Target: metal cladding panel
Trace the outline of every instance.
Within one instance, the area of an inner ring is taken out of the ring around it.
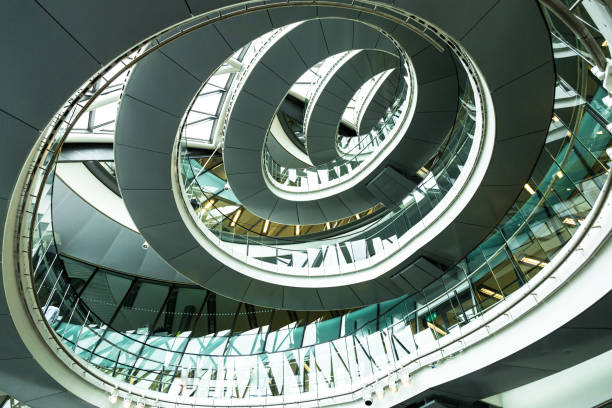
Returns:
[[[3,57],[0,66],[0,78],[2,78],[2,90],[0,94],[0,108],[41,131],[55,113],[77,88],[91,75],[100,68],[100,63],[83,48],[34,1],[1,1],[0,6],[0,24],[2,31],[0,42]]]
[[[257,173],[251,173],[233,174],[230,181],[229,179],[230,186],[241,202],[243,198],[248,198],[253,196],[257,193],[264,190],[271,194],[268,190],[260,171]],[[268,201],[269,206],[270,201]]]
[[[379,299],[390,299],[397,295],[391,292],[383,286],[378,283],[377,280],[373,280],[369,281],[352,285],[352,289],[353,289],[357,297],[361,300],[363,305],[367,305],[372,304],[379,302]]]
[[[191,13],[184,2],[170,2],[163,0],[132,0],[128,2],[120,0],[109,0],[102,2],[94,2],[84,7],[82,2],[78,0],[64,0],[60,1],[46,0],[41,0],[40,4],[73,36],[92,54],[100,61],[106,61],[116,57],[118,52],[124,51],[129,46],[144,40],[149,36],[179,21],[189,18]],[[213,1],[207,0],[207,6]],[[113,29],[108,29],[111,22]]]
[[[537,131],[547,132],[551,121],[554,96],[554,88],[542,89],[544,84],[551,83],[555,77],[553,64],[551,63],[542,66],[499,88],[492,93],[495,105],[497,126],[498,131],[496,137],[499,141]],[[544,142],[544,137],[540,139],[540,148]],[[515,119],[521,117],[520,122]]]
[[[221,24],[217,25],[219,31],[227,43],[236,51],[254,39],[272,30],[275,27],[272,27],[268,13],[264,10],[239,15],[226,20]]]
[[[415,261],[412,265],[419,268],[427,273],[431,276],[436,278],[441,276],[445,273],[441,268],[434,264],[425,257],[421,257]]]
[[[258,216],[265,219],[269,219],[272,212],[275,206],[279,199],[276,197],[270,198],[270,193],[264,185],[260,190],[253,194],[249,196],[249,201],[252,205],[253,208],[262,209],[253,213]],[[252,210],[249,211],[253,212]]]
[[[369,192],[389,208],[392,208],[401,203],[404,198],[416,187],[416,183],[408,179],[392,167],[386,167],[376,175],[366,186]]]
[[[380,202],[364,185],[359,185],[354,188],[341,193],[340,197],[345,205],[347,207],[355,214],[359,213],[365,209],[368,209],[374,206]]]
[[[17,360],[25,358],[31,358],[30,354],[26,346],[22,342],[10,341],[6,341],[8,342],[3,342],[3,346],[0,350],[0,359],[3,363],[7,360],[13,359]],[[2,324],[3,332],[3,337],[8,339],[6,329],[12,326],[11,316],[7,313],[8,314],[0,315],[0,324]],[[15,334],[16,338],[20,338],[15,329]]]
[[[144,228],[141,228],[141,232],[147,239],[150,245],[165,259],[169,261],[173,258],[178,256],[194,248],[199,247],[199,243],[195,240],[185,225],[182,221],[168,223]]]
[[[404,279],[401,275],[401,273],[399,273],[394,275],[390,278],[393,283],[401,289],[407,294],[412,294],[416,291],[408,281]]]
[[[320,296],[318,294],[317,290],[292,287],[288,286],[284,287],[283,306],[284,309],[295,310],[305,310],[309,308],[311,310],[325,310],[325,308],[321,302]]]
[[[202,284],[212,277],[218,271],[225,267],[224,265],[213,257],[204,251],[198,246],[178,255],[171,259],[172,265],[178,270],[195,282]]]
[[[353,212],[349,210],[337,196],[331,196],[317,201],[326,219],[330,221],[334,220],[338,220],[344,218],[348,216],[353,215]]]
[[[257,173],[253,170],[258,168],[261,162],[261,155],[258,151],[229,147],[223,149],[225,165],[225,170],[228,175],[249,173],[256,177]],[[237,187],[234,182],[233,187]]]
[[[456,70],[454,54],[445,46],[444,51],[441,52],[431,45],[411,58],[415,71],[419,86],[456,74]]]
[[[171,175],[169,169],[171,161],[170,154],[161,153],[123,145],[115,145],[115,158],[117,162],[123,162],[125,166],[120,173],[118,171],[118,181],[121,189],[162,189],[171,190]]]
[[[247,291],[252,281],[252,279],[245,276],[241,276],[237,280],[237,274],[225,266],[224,268],[220,269],[209,279],[205,283],[206,287],[215,292],[219,293],[223,293],[224,296],[236,300],[241,300]]]
[[[266,283],[263,283],[257,280],[253,279],[242,299],[244,302],[257,305],[260,304],[265,304],[270,307],[283,308],[283,296],[284,288],[281,286],[273,286]]]
[[[279,200],[276,204],[270,215],[270,219],[279,220],[275,221],[283,224],[288,224],[292,225],[299,224],[297,205],[298,203],[285,200]]]
[[[143,190],[135,189],[133,190],[123,190],[122,195],[125,200],[135,200],[152,203],[150,212],[137,212],[129,213],[135,224],[141,228],[175,221],[180,219],[176,203],[172,195],[167,194],[166,190]],[[175,211],[168,211],[172,209]]]
[[[538,148],[527,149],[524,147],[535,141],[542,143],[545,135],[547,131],[541,130],[536,132],[526,134],[515,138],[511,138],[497,143],[493,151],[492,161],[497,161],[497,165],[488,172],[483,181],[483,185],[513,185],[522,188],[523,184],[527,181],[532,170],[531,166],[522,165],[528,163],[535,163],[541,152],[541,146],[537,146]],[[513,175],[510,183],[509,181],[509,174]]]
[[[293,45],[298,52],[302,61],[309,67],[313,66],[330,55],[325,46],[325,40],[321,25],[317,20],[313,21],[308,21],[300,25],[286,35],[287,38]],[[300,47],[306,39],[313,47]]]
[[[185,109],[189,104],[202,81],[185,71],[182,67],[158,50],[148,56],[136,66],[125,88],[125,93],[139,100],[179,118],[183,116]],[[172,78],[171,82],[168,78]]]
[[[340,95],[333,93],[326,89],[321,93],[316,102],[317,106],[322,106],[332,111],[337,112],[341,115],[344,111],[347,105],[348,101]]]
[[[325,310],[329,310],[344,309],[346,304],[360,304],[360,300],[350,288],[346,287],[334,287],[332,288],[321,288],[317,289],[321,302],[323,305]]]
[[[0,144],[2,147],[2,159],[0,162],[0,197],[8,199],[12,193],[14,184],[17,181],[18,173],[22,166],[22,158],[28,154],[33,143],[39,135],[38,131],[34,128],[0,111]]]
[[[332,94],[339,96],[350,94],[351,96],[354,95],[360,85],[348,84],[343,81],[339,81],[330,80],[325,87],[326,92],[334,93]]]
[[[281,165],[281,166],[297,168],[303,167],[307,167],[310,165],[302,161],[297,158],[291,153],[290,153],[279,143],[275,137],[267,137],[266,142],[266,148],[270,153],[271,157],[273,157],[275,162]]]
[[[434,259],[448,259],[450,264],[454,260],[459,260],[472,250],[473,250],[476,244],[491,231],[491,226],[483,226],[467,224],[456,221],[439,234],[427,246],[425,250]]]
[[[342,8],[335,7],[331,6],[317,6],[317,17],[321,18],[332,17],[336,17],[343,18],[351,20],[358,20],[361,13],[359,11]],[[343,0],[344,3],[350,3],[350,1]]]
[[[58,227],[56,233],[58,246],[59,250],[68,254],[98,265],[102,265],[102,259],[106,251],[101,250],[101,248],[108,250],[116,239],[121,230],[121,226],[116,223],[109,223],[107,217],[97,212],[82,212],[83,215],[77,215],[76,211],[77,207],[74,202],[64,202],[62,206],[63,210],[58,209],[53,212],[58,221]],[[61,220],[72,220],[79,223],[77,225],[67,222],[60,223]],[[91,242],[93,237],[95,237],[95,244]],[[84,218],[87,214],[88,218]],[[91,233],[95,230],[95,234]]]
[[[542,35],[546,28],[541,24],[542,16],[537,1],[524,2],[506,1],[500,1],[484,17],[462,40],[462,44],[474,54],[483,55],[490,55],[497,52],[497,48],[502,44],[529,44],[529,47],[515,46],[502,46],[505,51],[495,58],[480,58],[477,63],[482,71],[487,73],[487,83],[493,92],[499,87],[550,61],[552,57],[551,41],[548,35]],[[498,33],[494,41],[481,41],[494,31]],[[516,29],[515,22],[521,20],[521,29]]]
[[[265,131],[265,128],[253,125],[233,118],[231,122],[228,125],[228,131],[231,129],[235,136],[230,139],[226,139],[225,146],[227,148],[238,148],[256,151],[260,153],[263,146],[263,139],[258,135]]]
[[[155,108],[148,104],[134,98],[129,95],[125,95],[122,99],[116,126],[116,133],[121,134],[130,134],[130,139],[124,142],[125,137],[115,143],[120,144],[125,144],[137,148],[143,148],[161,153],[165,153],[172,149],[172,142],[164,137],[157,137],[157,135],[175,134],[181,120],[176,116]]]
[[[279,27],[299,21],[304,21],[316,18],[317,14],[317,8],[314,6],[292,5],[288,5],[288,7],[281,7],[268,10],[272,23],[274,27]]]
[[[101,259],[99,265],[108,267],[112,269],[118,269],[117,266],[122,266],[122,271],[136,271],[140,270],[145,256],[147,252],[142,247],[143,239],[139,239],[135,236],[133,231],[127,229],[120,226],[117,235]],[[90,242],[93,240],[90,238]]]
[[[221,62],[230,57],[233,51],[215,28],[214,26],[206,26],[186,34],[178,39],[167,44],[162,47],[161,51],[166,55],[175,61],[184,69],[194,76],[202,81],[206,80],[212,72],[214,72]],[[198,52],[198,50],[205,50],[205,52]]]
[[[263,60],[253,68],[246,81],[243,88],[243,92],[246,91],[276,108],[284,98],[288,90],[292,84],[286,81],[283,76],[277,74],[276,69],[270,68],[263,64],[267,62],[267,58]],[[297,73],[296,80],[303,71],[301,69],[299,71],[293,70]],[[271,123],[272,114],[267,121]]]
[[[464,223],[484,226],[495,225],[499,222],[499,214],[507,209],[508,203],[508,197],[515,196],[523,189],[523,184],[510,186],[502,185],[482,185],[473,198],[475,204],[461,214],[456,220]]]
[[[374,25],[388,34],[393,32],[396,29],[397,25],[396,23],[387,19],[374,14],[364,12],[359,14],[358,19],[365,23]],[[377,43],[377,47],[384,48],[383,42],[385,37],[381,36]]]
[[[304,62],[300,57],[297,50],[288,38],[281,38],[262,58],[262,63],[264,64],[277,75],[281,77],[286,83],[291,85],[296,82],[299,77],[310,68]],[[274,103],[278,103],[277,99]]]
[[[353,33],[353,39],[352,37],[353,44],[360,44],[360,47],[367,49],[371,49],[378,48],[378,44],[383,42],[380,39],[380,33],[379,33],[367,26],[363,24],[354,24]],[[386,41],[390,43],[390,40],[386,39]]]
[[[262,146],[265,134],[276,110],[277,105],[266,101],[247,91],[243,90],[238,98],[237,98],[231,113],[232,121],[234,118],[261,128],[260,135]],[[233,137],[228,127],[226,134],[226,139]]]
[[[432,111],[436,112],[443,111],[451,112],[453,117],[455,116],[458,104],[457,99],[457,75],[453,75],[436,80],[419,86],[419,94],[417,112],[428,112]],[[441,135],[442,139],[446,134]]]
[[[411,286],[418,290],[422,289],[432,282],[436,278],[442,275],[444,271],[442,271],[426,259],[421,257],[407,267],[398,274],[409,283]]]
[[[411,0],[394,0],[395,6],[409,11],[437,25],[459,40],[465,36],[483,16],[487,14],[500,0],[480,0],[476,2],[472,0],[457,0],[450,2],[417,1]],[[511,0],[512,3],[518,3]]]
[[[237,1],[235,0],[186,0],[186,3],[193,14],[198,14],[206,12],[211,10],[215,10],[219,8],[237,3]]]
[[[301,225],[317,224],[324,216],[321,209],[316,201],[312,201],[308,202],[299,202],[297,206],[298,214],[298,218]]]

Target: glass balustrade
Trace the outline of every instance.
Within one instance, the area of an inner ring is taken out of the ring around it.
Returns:
[[[460,175],[471,148],[476,128],[476,117],[470,97],[472,90],[466,85],[464,101],[458,114],[458,119],[445,147],[415,190],[408,194],[401,205],[388,211],[387,215],[379,218],[365,226],[344,234],[336,234],[330,238],[312,241],[305,237],[277,238],[267,236],[249,229],[234,219],[241,205],[231,192],[225,189],[221,180],[215,180],[187,155],[187,149],[183,147],[182,176],[183,186],[188,197],[196,199],[198,211],[194,210],[194,215],[209,238],[217,245],[230,254],[260,267],[290,274],[312,276],[347,273],[372,265],[400,249],[400,240],[406,240],[412,233],[410,229],[421,224],[424,217],[441,201]],[[219,195],[228,199],[224,205],[220,205]],[[219,220],[224,218],[228,221],[222,224]]]
[[[348,138],[344,137],[340,138],[335,135],[328,135],[336,139],[336,147],[340,156],[328,162],[320,165],[301,168],[295,168],[284,166],[276,162],[267,148],[263,150],[263,159],[264,175],[268,181],[281,190],[296,192],[307,192],[316,191],[343,183],[348,179],[354,177],[356,172],[361,170],[368,161],[376,157],[376,153],[380,153],[385,146],[395,139],[403,136],[401,130],[412,103],[409,90],[410,82],[407,73],[408,67],[402,63],[404,76],[398,87],[398,96],[392,105],[388,108],[384,118],[379,121],[371,131],[364,135]],[[304,118],[308,117],[312,104],[308,104],[308,108]],[[269,133],[268,137],[272,137]]]
[[[77,296],[66,280],[48,237],[49,225],[43,215],[39,219],[37,231],[41,231],[36,248],[47,248],[42,258],[48,261],[35,273],[35,283],[43,306],[53,301],[59,304],[61,319],[51,325],[67,346],[92,365],[122,381],[144,388],[173,394],[221,398],[242,398],[302,394],[303,398],[315,397],[327,392],[340,392],[358,386],[375,374],[418,357],[421,350],[427,350],[439,340],[505,299],[541,270],[573,235],[590,210],[608,174],[609,160],[601,162],[603,152],[611,146],[611,136],[597,120],[612,114],[609,109],[592,103],[601,117],[597,118],[587,111],[583,112],[579,127],[573,130],[562,147],[548,145],[540,161],[550,165],[539,181],[530,180],[534,193],[524,192],[495,231],[460,263],[448,271],[441,280],[415,296],[365,308],[338,318],[299,327],[291,326],[269,333],[265,329],[229,336],[219,333],[193,339],[188,331],[171,337],[151,334],[147,328],[138,328],[125,332],[117,332],[92,313],[86,302]]]
[[[237,399],[299,395],[302,400],[342,394],[368,383],[378,374],[392,371],[426,355],[440,345],[440,340],[496,305],[507,301],[508,297],[545,267],[576,232],[592,208],[610,172],[612,136],[609,130],[612,111],[600,101],[606,93],[580,56],[574,61],[582,74],[575,82],[559,77],[559,85],[572,85],[584,101],[568,107],[556,109],[546,145],[524,190],[493,232],[463,260],[447,270],[443,277],[416,295],[389,303],[367,307],[333,320],[318,322],[306,327],[287,327],[273,332],[237,333],[231,336],[221,333],[195,338],[186,332],[172,336],[153,335],[142,326],[117,332],[91,310],[68,280],[55,246],[50,212],[54,164],[71,121],[87,108],[86,102],[79,102],[81,96],[95,87],[91,82],[84,85],[66,105],[64,113],[54,118],[52,135],[30,173],[28,183],[38,188],[35,194],[25,195],[19,221],[30,227],[31,284],[38,297],[39,309],[44,313],[54,304],[60,313],[47,321],[60,340],[92,369],[98,369],[120,381],[140,388],[175,395]],[[375,229],[364,231],[361,253],[354,233],[350,234],[350,257],[361,254],[362,258],[393,243],[397,233],[408,230],[411,220],[429,211],[460,171],[470,139],[468,113],[460,131],[464,138],[447,158],[439,160],[429,171],[429,176],[405,202],[402,210],[387,216],[393,223],[381,222]],[[231,243],[240,235],[240,244],[249,248],[249,238],[235,232],[217,231],[217,236]],[[338,260],[342,251],[339,243],[328,242]],[[197,184],[197,174],[192,172],[190,180]],[[262,247],[263,237],[258,237],[255,244]]]

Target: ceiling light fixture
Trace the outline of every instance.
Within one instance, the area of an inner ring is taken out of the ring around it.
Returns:
[[[327,222],[325,224],[325,229],[328,230],[331,228],[330,224],[331,223]]]
[[[300,233],[300,225],[295,225],[295,235],[299,235]]]
[[[109,396],[108,399],[110,403],[110,404],[114,405],[117,402],[118,398],[118,394],[117,389],[114,389]]]
[[[235,212],[235,213],[231,223],[230,226],[233,227],[235,226],[241,214],[242,210],[243,209],[240,209]]]
[[[130,397],[128,396],[126,396],[123,401],[122,406],[122,408],[130,408],[131,406],[132,401]]]
[[[555,115],[553,115],[552,120],[555,122],[559,122],[559,118]]]
[[[421,178],[425,178],[429,171],[427,168],[423,167],[422,167],[417,171],[417,175],[421,177]]]
[[[408,370],[409,369],[404,369],[401,374],[400,376],[400,380],[403,385],[406,386],[410,385],[411,384],[411,380],[410,373]]]
[[[584,222],[584,219],[580,218],[577,219],[573,218],[567,217],[562,220],[562,222],[565,224],[571,226],[575,226]]]
[[[390,375],[388,387],[390,392],[395,393],[398,391],[397,384],[397,380],[395,376],[396,375]]]
[[[267,234],[269,228],[270,222],[270,221],[266,219],[264,223],[263,229],[262,232],[264,235]]]
[[[524,186],[525,189],[529,194],[534,195],[535,193],[535,191],[527,182]]]
[[[211,200],[208,200],[204,206],[204,209],[207,210],[212,207],[215,201],[214,199],[209,199]]]
[[[382,385],[378,385],[376,388],[376,392],[375,392],[378,399],[383,399],[384,397],[384,388]]]
[[[484,294],[495,298],[499,300],[503,300],[505,296],[498,292],[486,287],[480,287],[479,291]]]
[[[556,172],[557,179],[558,178],[560,179],[564,177],[564,175],[562,171],[560,170]]]
[[[520,259],[520,262],[531,265],[544,268],[548,263],[535,258],[525,256]]]

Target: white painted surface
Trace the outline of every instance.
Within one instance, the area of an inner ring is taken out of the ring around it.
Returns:
[[[540,408],[544,407],[567,408],[582,408],[593,407],[612,398],[612,350],[562,371],[521,387],[487,398],[487,402],[507,408]]]

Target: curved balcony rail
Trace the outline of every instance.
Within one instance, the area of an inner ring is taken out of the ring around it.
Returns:
[[[612,120],[612,111],[600,101],[607,93],[600,87],[595,91],[589,88],[593,84],[602,85],[598,79],[589,76],[588,66],[578,59],[582,73],[574,86],[585,102],[569,109],[557,110],[546,146],[524,191],[493,233],[462,261],[448,270],[441,280],[412,298],[413,303],[401,302],[376,318],[354,323],[355,330],[345,331],[345,335],[330,341],[304,346],[303,339],[298,349],[277,352],[267,351],[232,356],[210,354],[218,345],[216,338],[186,340],[186,335],[148,341],[136,328],[130,333],[109,333],[105,322],[97,320],[83,302],[70,294],[74,290],[58,268],[50,212],[53,169],[63,140],[90,102],[81,102],[81,96],[94,89],[95,81],[88,81],[67,103],[51,124],[51,130],[28,174],[26,184],[34,189],[22,196],[17,232],[28,239],[14,241],[28,244],[15,250],[15,254],[29,254],[26,268],[19,270],[31,316],[42,320],[41,311],[47,310],[53,299],[59,300],[60,321],[48,322],[46,327],[64,344],[76,366],[110,386],[137,389],[152,400],[161,395],[153,391],[174,395],[235,400],[264,397],[297,396],[296,400],[315,400],[369,385],[382,373],[394,373],[406,366],[406,361],[414,362],[432,353],[421,353],[433,344],[439,348],[444,337],[475,320],[494,307],[508,302],[508,297],[539,273],[576,233],[593,207],[600,192],[609,187],[611,134],[608,128]],[[99,342],[109,349],[108,353],[100,353],[92,345]],[[251,350],[259,341],[252,337]],[[84,361],[77,356],[85,356],[89,362]],[[254,400],[263,403],[275,400]]]
[[[424,217],[429,214],[451,189],[462,171],[473,145],[478,116],[465,113],[468,105],[464,104],[450,138],[453,142],[447,144],[446,148],[417,187],[407,195],[402,204],[363,227],[344,234],[337,234],[330,238],[312,242],[299,236],[288,238],[275,238],[262,235],[259,229],[246,228],[239,224],[240,206],[229,204],[227,208],[216,207],[218,200],[207,185],[198,178],[199,170],[193,168],[186,155],[186,148],[182,145],[182,183],[187,197],[198,198],[197,206],[198,212],[192,207],[194,217],[204,231],[216,245],[233,256],[273,271],[303,276],[318,276],[353,272],[362,267],[370,266],[396,252],[414,232],[410,229],[421,224]],[[466,95],[473,92],[470,86],[466,85]],[[222,191],[221,195],[229,196],[232,191]],[[218,222],[224,218],[229,222]]]
[[[300,168],[290,168],[277,163],[266,148],[263,152],[263,160],[264,174],[267,181],[280,190],[295,192],[306,192],[317,191],[334,185],[338,185],[350,178],[354,177],[355,173],[362,170],[363,166],[387,145],[394,140],[403,136],[402,131],[404,123],[407,119],[411,106],[410,77],[407,73],[409,69],[406,64],[402,64],[403,68],[404,79],[398,87],[398,96],[391,107],[387,110],[386,115],[367,135],[358,136],[362,143],[354,143],[349,147],[348,143],[339,151],[337,142],[336,147],[340,154],[338,158],[324,164]],[[339,141],[336,134],[336,142],[344,141],[344,137]],[[309,114],[308,108],[305,117]],[[271,137],[269,133],[267,137]]]
[[[370,209],[343,219],[323,224],[305,225],[298,226],[275,223],[257,216],[242,206],[230,189],[226,187],[227,180],[224,174],[224,164],[220,156],[191,154],[187,151],[183,165],[183,170],[189,179],[190,188],[185,189],[187,198],[199,220],[209,229],[218,230],[246,235],[276,237],[280,238],[302,236],[319,233],[335,233],[340,230],[345,230],[365,223],[380,215],[384,208],[382,204],[378,204]]]
[[[313,81],[310,85],[306,94],[306,101],[305,99],[306,108],[304,114],[304,123],[307,122],[312,112],[314,106],[310,102],[317,99],[321,92],[324,90],[325,86],[332,75],[335,74],[340,67],[351,59],[360,50],[352,50],[350,51],[346,51],[329,57],[324,60],[318,68],[317,71],[318,76],[316,81]],[[305,138],[304,143],[306,147],[308,142]]]
[[[602,97],[599,91],[589,107],[575,119],[576,129],[564,128],[570,135],[561,148],[550,145],[537,165],[549,165],[538,185],[531,181],[533,195],[527,189],[497,230],[462,262],[450,270],[441,281],[417,296],[378,306],[380,313],[375,314],[376,305],[342,317],[301,327],[289,327],[270,333],[261,330],[228,336],[223,333],[192,339],[187,332],[173,336],[151,335],[149,328],[136,328],[127,332],[116,332],[93,313],[68,283],[53,251],[52,237],[39,242],[48,249],[35,272],[34,281],[43,311],[53,302],[58,304],[60,319],[49,323],[65,345],[90,364],[119,380],[143,389],[184,396],[238,399],[300,394],[304,398],[318,398],[329,393],[362,385],[378,372],[396,368],[400,362],[419,355],[419,348],[424,349],[473,320],[509,296],[536,275],[554,256],[573,235],[589,212],[609,173],[609,169],[601,160],[603,152],[612,145],[612,136],[599,121],[612,119],[611,111],[596,102]],[[44,215],[38,225],[45,230]]]
[[[368,155],[374,152],[380,144],[380,141],[376,142],[372,141],[376,138],[377,133],[371,131],[365,134],[356,136],[347,136],[339,134],[336,137],[336,149],[340,157],[343,156],[355,150],[360,151],[360,155]],[[387,76],[393,72],[390,70],[385,73],[384,71],[380,77],[382,83]],[[391,113],[392,107],[388,107],[384,117],[388,117]],[[376,126],[380,126],[385,120],[385,118],[381,118],[379,122]],[[357,100],[365,107],[364,98]],[[370,89],[373,93],[377,89],[375,85]]]

